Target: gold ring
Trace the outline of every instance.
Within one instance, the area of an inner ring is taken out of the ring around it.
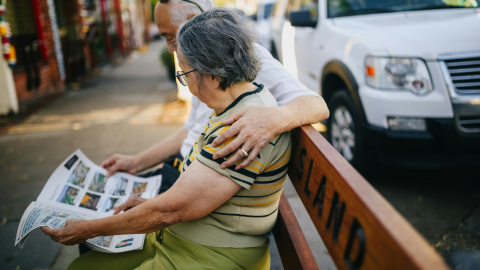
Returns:
[[[242,147],[241,150],[243,153],[245,158],[248,157],[248,154]]]

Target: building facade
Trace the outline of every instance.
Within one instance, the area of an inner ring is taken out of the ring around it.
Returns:
[[[7,46],[11,44],[12,52],[16,52],[16,62],[14,66],[5,56],[0,62],[0,115],[15,113],[27,110],[34,104],[54,95],[60,94],[70,87],[82,82],[95,69],[127,55],[133,50],[142,48],[148,41],[147,25],[151,23],[150,0],[0,0],[0,24],[8,24],[9,35],[3,39],[10,43],[6,45],[2,44],[2,51],[8,50]]]

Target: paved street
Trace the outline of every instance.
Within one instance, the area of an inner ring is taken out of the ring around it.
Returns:
[[[176,100],[176,86],[166,78],[165,72],[158,60],[158,53],[165,44],[154,41],[146,54],[135,53],[119,66],[103,68],[101,74],[77,90],[67,92],[18,124],[0,127],[0,188],[3,192],[0,203],[0,269],[64,269],[69,262],[78,255],[77,247],[64,247],[53,242],[39,231],[35,231],[22,250],[13,247],[17,226],[23,212],[30,202],[35,200],[53,170],[70,154],[79,148],[94,162],[99,163],[113,153],[134,154],[157,142],[181,126],[188,114],[188,104]],[[369,180],[416,229],[445,257],[455,251],[480,249],[480,196],[480,181],[474,171],[419,171],[386,169]],[[316,257],[321,269],[335,269],[322,243],[291,186],[287,186],[286,192]],[[272,250],[272,269],[282,269],[278,258]]]
[[[387,168],[383,168],[383,170],[375,176],[369,178],[370,183],[412,224],[440,254],[446,258],[459,251],[477,251],[477,257],[480,252],[480,180],[477,168],[458,168],[435,170],[415,170]]]

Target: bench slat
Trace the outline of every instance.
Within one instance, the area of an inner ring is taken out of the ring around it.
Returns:
[[[292,154],[289,172],[289,176],[338,269],[449,269],[442,258],[398,212],[311,126],[305,126],[292,131]]]
[[[284,269],[290,269],[294,270],[301,269],[318,269],[317,264],[299,224],[291,207],[285,194],[282,193],[279,205],[279,212],[275,226],[272,230],[275,240],[282,262]]]

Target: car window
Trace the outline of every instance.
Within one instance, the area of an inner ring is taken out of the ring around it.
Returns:
[[[286,18],[289,18],[291,12],[302,11],[309,11],[312,21],[316,21],[318,17],[318,0],[289,0],[286,13],[285,14]]]
[[[328,0],[328,18],[361,15],[378,13],[397,12],[434,9],[463,8],[473,8],[478,7],[477,0],[391,0],[387,1],[369,0]]]
[[[274,3],[268,3],[270,4],[266,4],[264,8],[264,14],[262,14],[262,16],[264,19],[268,19],[270,15],[272,12],[274,5]]]

